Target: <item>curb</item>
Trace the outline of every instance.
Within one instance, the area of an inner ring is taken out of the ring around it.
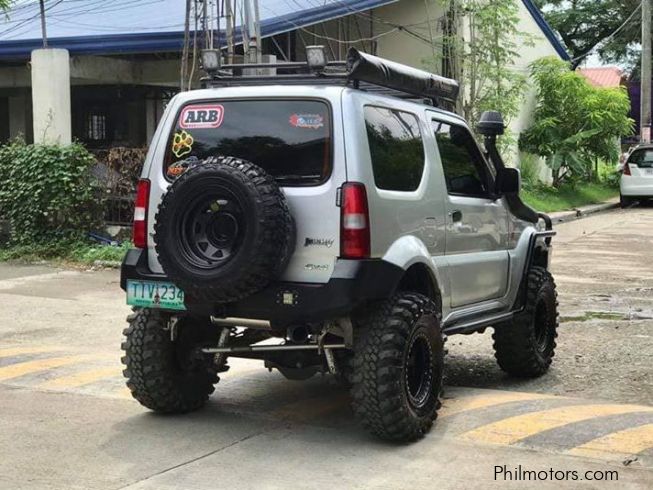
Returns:
[[[618,201],[613,201],[594,205],[586,206],[569,211],[553,213],[549,214],[554,223],[560,223],[572,221],[584,218],[594,214],[610,211],[619,207],[620,205]]]

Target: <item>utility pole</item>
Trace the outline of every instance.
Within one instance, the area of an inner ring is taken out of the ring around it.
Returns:
[[[641,106],[640,110],[641,122],[641,138],[643,143],[651,143],[651,111],[652,101],[651,97],[652,83],[652,67],[651,24],[652,6],[653,0],[643,0],[642,5],[642,52],[641,75]]]
[[[254,13],[255,33],[257,45],[256,60],[258,64],[262,64],[262,41],[261,32],[260,19],[259,0],[253,0],[254,6]]]
[[[234,60],[234,50],[233,27],[233,12],[231,0],[225,0],[225,18],[226,24],[227,58],[227,64],[232,64]]]
[[[255,18],[253,10],[252,0],[243,0],[244,24],[243,26],[246,30],[246,37],[243,38],[243,46],[248,63],[257,63],[259,46],[258,47],[259,40],[257,39]]]
[[[46,28],[45,8],[44,6],[45,0],[41,0],[39,1],[40,7],[41,25],[43,45],[43,48],[47,48],[48,44]]]
[[[180,79],[180,90],[185,91],[186,80],[188,73],[188,60],[189,52],[190,30],[190,22],[191,0],[186,0],[185,11],[184,34],[184,38],[181,58]]]

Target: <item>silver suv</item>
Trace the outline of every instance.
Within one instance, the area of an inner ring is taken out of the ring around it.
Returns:
[[[496,357],[502,370],[517,376],[538,376],[547,371],[553,357],[558,320],[555,285],[549,271],[551,220],[527,207],[519,199],[519,172],[505,167],[496,148],[496,139],[505,129],[499,113],[485,113],[477,131],[486,137],[483,151],[462,118],[437,107],[456,98],[457,82],[352,50],[346,63],[327,63],[313,53],[308,63],[275,64],[276,75],[238,75],[239,71],[261,69],[261,65],[231,65],[212,72],[204,89],[180,94],[171,101],[153,139],[138,188],[134,224],[134,247],[123,260],[121,284],[134,310],[125,333],[125,375],[133,396],[147,408],[162,412],[186,412],[203,406],[222,372],[228,370],[227,356],[260,359],[290,379],[305,379],[319,372],[330,372],[351,389],[353,411],[368,429],[385,440],[412,441],[421,437],[431,428],[441,402],[446,335],[482,332],[493,326]]]

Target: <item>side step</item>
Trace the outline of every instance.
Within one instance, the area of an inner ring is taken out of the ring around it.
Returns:
[[[449,325],[444,325],[443,331],[448,335],[459,334],[471,334],[490,326],[506,321],[510,320],[514,317],[514,312],[508,312],[506,313],[500,313],[489,316],[485,316],[481,318],[477,318],[466,320],[464,319]]]

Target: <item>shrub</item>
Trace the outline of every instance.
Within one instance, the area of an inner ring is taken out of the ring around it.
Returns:
[[[521,173],[521,177],[524,188],[531,189],[540,184],[539,173],[540,175],[538,157],[534,155],[526,153],[522,153],[520,156],[520,164],[519,168]]]
[[[571,70],[568,63],[553,57],[545,57],[531,64],[531,74],[537,86],[537,105],[534,116],[534,124],[520,136],[520,150],[544,157],[553,174],[553,182],[556,187],[566,181],[583,180],[593,176],[593,163],[600,160],[615,164],[619,155],[618,138],[632,133],[634,123],[628,116],[630,105],[628,96],[624,89],[595,88],[589,84],[583,76]]]
[[[22,141],[16,140],[0,148],[0,215],[9,220],[12,232],[11,246],[49,243],[81,239],[89,231],[99,229],[101,223],[102,193],[90,170],[95,163],[93,156],[79,143],[66,146],[50,145],[27,145]]]

